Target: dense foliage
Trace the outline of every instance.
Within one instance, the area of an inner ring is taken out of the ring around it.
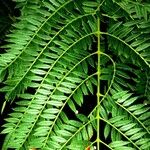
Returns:
[[[5,93],[5,101],[2,107],[3,112],[7,103],[12,103],[14,107],[5,119],[2,134],[6,134],[2,149],[5,150],[10,148],[20,150],[27,150],[31,148],[37,148],[43,150],[92,150],[95,148],[98,150],[102,149],[121,150],[150,150],[150,113],[149,109],[150,99],[150,40],[149,36],[150,32],[150,2],[142,0],[49,0],[15,0],[21,13],[19,17],[15,18],[11,31],[4,40],[8,43],[3,45],[4,53],[0,55],[0,80],[2,84],[0,92]],[[92,109],[88,107],[87,103],[92,105]],[[86,108],[86,112],[81,110]]]

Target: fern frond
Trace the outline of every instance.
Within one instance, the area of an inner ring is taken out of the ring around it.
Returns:
[[[124,55],[125,59],[130,58],[133,62],[135,64],[143,65],[142,61],[148,66],[146,67],[150,67],[149,62],[149,49],[148,51],[149,45],[149,40],[148,36],[149,32],[149,18],[148,14],[149,12],[148,10],[149,4],[142,3],[138,2],[126,1],[114,1],[114,3],[113,4],[111,1],[107,2],[106,3],[104,9],[108,9],[106,10],[111,13],[110,9],[106,6],[108,2],[111,8],[116,8],[116,10],[113,15],[104,15],[104,16],[109,18],[110,24],[109,23],[108,37],[110,40],[109,44],[110,49],[114,49],[117,50],[119,56]],[[137,11],[136,6],[140,7],[139,8],[137,13]],[[121,15],[121,19],[119,19],[119,15]],[[137,58],[133,60],[132,58],[136,58],[135,57]]]
[[[150,136],[150,116],[148,104],[144,102],[149,99],[149,69],[150,65],[149,60],[149,11],[144,4],[139,1],[133,2],[129,0],[124,1],[122,0],[96,0],[92,1],[88,0],[75,1],[71,0],[38,0],[32,1],[22,0],[18,0],[18,6],[21,10],[21,15],[18,21],[13,25],[14,29],[7,39],[8,43],[5,47],[8,51],[0,56],[0,79],[4,84],[0,91],[6,93],[6,100],[15,100],[15,106],[12,111],[5,120],[4,129],[2,133],[7,135],[3,145],[3,150],[12,149],[24,150],[34,148],[45,150],[62,150],[66,149],[75,150],[94,149],[94,146],[99,150],[101,144],[107,148],[113,150],[138,150],[149,150]],[[95,95],[97,101],[91,110],[87,108],[88,115],[84,115],[80,110],[86,102],[84,95]],[[142,81],[143,77],[147,79]],[[100,138],[104,135],[104,139]],[[72,114],[70,115],[70,109]]]
[[[86,59],[97,53],[90,54],[87,50],[90,46],[91,40],[90,36],[96,33],[96,28],[92,28],[90,25],[91,22],[85,25],[82,19],[92,17],[94,21],[97,10],[93,9],[93,12],[77,16],[75,16],[73,10],[70,10],[70,16],[62,16],[58,10],[54,13],[58,12],[49,22],[48,26],[55,29],[52,38],[46,42],[43,40],[33,39],[34,44],[33,45],[37,44],[39,53],[30,53],[32,49],[26,49],[26,54],[32,57],[28,58],[29,63],[30,62],[27,70],[19,80],[18,85],[16,82],[15,84],[20,86],[22,81],[29,86],[33,88],[37,87],[35,94],[30,94],[26,93],[20,94],[17,90],[18,96],[23,99],[16,103],[19,106],[14,109],[15,113],[9,115],[12,117],[5,119],[8,123],[6,124],[7,128],[2,133],[9,133],[9,137],[6,142],[4,149],[10,147],[20,149],[26,145],[31,146],[35,146],[31,143],[27,144],[29,139],[37,144],[37,148],[45,148],[49,145],[51,145],[47,143],[54,141],[56,144],[60,139],[65,142],[62,137],[57,137],[57,135],[54,136],[55,130],[57,127],[57,121],[62,113],[62,110],[70,99],[72,95],[75,102],[69,104],[70,108],[75,111],[75,105],[81,105],[83,102],[83,93],[81,88],[79,87],[84,84],[84,89],[91,92],[93,87],[93,80],[89,80],[90,76],[87,76],[88,69]],[[47,120],[53,123],[45,128],[42,123],[42,122]],[[57,21],[58,17],[60,17],[60,19],[64,19],[62,27],[58,25],[60,20]],[[9,124],[12,120],[16,120],[12,126],[10,128]],[[68,14],[68,12],[66,12],[65,5],[62,5],[62,9]],[[22,134],[21,138],[18,132],[20,130],[22,130]],[[8,84],[8,81],[12,83],[13,76],[11,79],[6,81]],[[63,84],[70,82],[69,87]],[[13,94],[15,89],[14,90],[10,90]],[[23,55],[24,59],[26,58],[26,55]],[[13,131],[8,130],[13,128]],[[45,34],[44,36],[39,36],[45,38]],[[27,79],[26,82],[22,80]],[[46,30],[43,26],[42,29]],[[72,40],[68,41],[71,37]],[[79,28],[82,29],[79,32]]]
[[[143,146],[146,149],[150,148],[148,147],[150,146],[145,147],[145,145],[146,142],[149,145],[149,139],[148,141],[150,132],[149,128],[149,124],[144,123],[148,121],[150,116],[149,111],[149,107],[145,106],[142,102],[142,104],[136,104],[136,101],[138,101],[138,97],[133,97],[132,94],[131,94],[126,91],[119,91],[114,94],[113,95],[112,100],[111,97],[108,97],[108,103],[111,103],[112,107],[112,111],[111,109],[112,115],[112,119],[111,117],[108,121],[112,124],[113,124],[115,130],[111,130],[112,138],[112,140],[121,140],[121,136],[119,139],[117,139],[117,133],[115,128],[123,133],[122,135],[126,137],[129,141],[131,143],[138,149],[142,149]],[[141,139],[145,140],[145,144],[144,142],[143,144],[138,144]],[[115,109],[119,106],[121,108],[117,109]],[[106,138],[108,136],[108,132],[107,134]]]
[[[46,9],[45,11],[43,6],[39,7],[35,4],[29,3],[29,6],[26,6],[27,10],[24,7],[24,11],[29,11],[28,10],[30,6],[32,8],[31,9],[25,17],[18,23],[14,26],[17,28],[13,33],[13,34],[9,40],[10,44],[12,42],[14,43],[12,44],[7,45],[7,48],[11,48],[8,55],[8,53],[2,55],[1,57],[1,61],[6,63],[4,64],[6,65],[2,64],[1,70],[2,76],[3,78],[0,80],[3,80],[4,76],[7,69],[7,68],[11,68],[9,69],[8,82],[6,79],[6,85],[4,89],[1,90],[3,91],[7,91],[6,97],[8,100],[11,99],[13,100],[17,94],[21,93],[21,91],[24,91],[27,87],[26,83],[30,82],[27,78],[29,73],[34,65],[35,64],[37,63],[38,58],[43,57],[43,52],[47,50],[48,52],[47,48],[51,43],[57,35],[57,33],[52,34],[54,33],[49,34],[50,29],[54,27],[58,33],[62,31],[60,30],[59,32],[60,25],[53,24],[48,22],[57,17],[61,20],[65,17],[61,15],[62,19],[60,17],[58,13],[58,11],[66,5],[72,1],[67,1],[67,2],[62,5],[62,7],[60,3],[55,10],[46,13]],[[37,13],[31,16],[30,13],[35,10],[35,8]],[[36,43],[40,45],[37,46]],[[28,32],[25,30],[28,29]]]
[[[141,48],[141,46],[140,46],[136,48],[131,46],[133,45],[132,44],[130,45],[125,41],[127,40],[122,40],[122,38],[132,31],[133,28],[130,29],[125,27],[124,29],[121,30],[121,26],[118,32],[116,29],[112,29],[117,33],[114,33],[115,35],[107,33],[102,33],[105,34],[109,35],[109,36],[114,38],[114,40],[111,37],[111,41],[110,44],[111,44],[112,41],[112,44],[115,42],[116,43],[118,42],[115,40],[119,40],[118,43],[118,45],[112,45],[111,46],[115,47],[113,48],[115,49],[120,53],[119,55],[123,54],[125,58],[129,58],[130,56],[130,58],[133,62],[134,63],[138,63],[140,65],[142,63],[141,60],[148,66],[146,67],[150,67],[149,60],[149,55],[148,55],[145,54],[144,56],[145,50],[147,54],[146,48],[150,47],[147,45],[149,44],[144,43]],[[131,56],[133,55],[135,58],[136,56],[136,60],[133,60]],[[125,28],[129,31],[124,31]],[[120,32],[123,32],[123,34],[120,34]],[[137,35],[138,34],[135,34],[135,38]],[[123,52],[126,50],[126,53]],[[121,50],[119,49],[122,48]]]

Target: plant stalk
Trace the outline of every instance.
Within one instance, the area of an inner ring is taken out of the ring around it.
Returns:
[[[100,71],[101,71],[100,64],[100,52],[101,54],[100,47],[100,19],[98,16],[97,24],[98,28],[97,26],[98,29],[97,34],[98,46],[97,44],[98,50],[97,52],[98,56],[97,54],[98,59],[97,70],[98,74],[97,72],[97,83],[98,81],[97,90],[97,104],[99,107],[97,107],[97,150],[100,150]]]

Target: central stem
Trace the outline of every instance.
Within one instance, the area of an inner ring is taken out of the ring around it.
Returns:
[[[97,150],[100,150],[100,70],[101,72],[100,63],[100,53],[101,55],[100,46],[100,19],[98,16],[97,24],[98,32],[97,30],[98,44],[97,46],[98,48],[97,54],[99,55],[97,55],[98,59],[97,70],[98,74],[97,72],[97,83],[98,81],[97,90],[97,106],[98,104],[97,111]]]

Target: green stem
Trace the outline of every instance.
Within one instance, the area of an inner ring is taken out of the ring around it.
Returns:
[[[98,46],[97,44],[98,48],[98,54],[97,52],[98,56],[97,55],[98,59],[97,70],[98,71],[97,76],[98,85],[97,88],[97,105],[100,106],[100,69],[101,71],[100,64],[100,55],[101,51],[100,50],[100,18],[98,18],[97,22],[98,30],[97,34],[98,40]],[[100,150],[100,107],[97,107],[97,150]]]

